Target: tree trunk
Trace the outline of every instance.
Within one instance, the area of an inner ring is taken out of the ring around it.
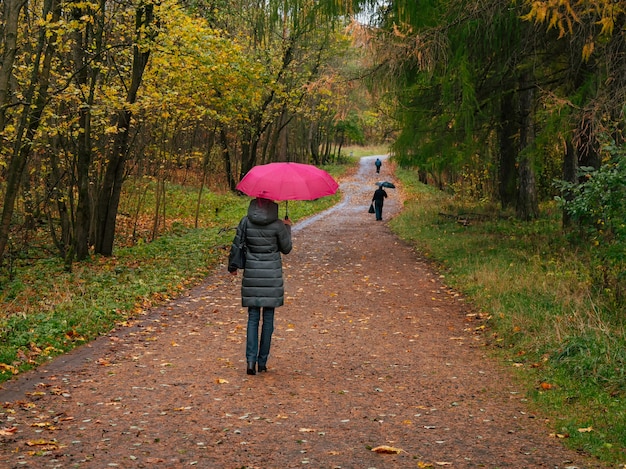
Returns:
[[[43,112],[47,102],[52,57],[56,50],[55,46],[57,37],[54,33],[47,37],[48,30],[42,28],[39,37],[37,51],[33,60],[30,84],[24,96],[24,100],[30,104],[23,109],[13,149],[13,153],[8,166],[6,180],[4,202],[0,219],[0,259],[2,259],[7,243],[16,200],[20,185],[31,151],[36,132],[39,126]],[[43,18],[52,12],[52,21],[58,21],[60,14],[60,8],[55,0],[48,0],[44,3]]]
[[[518,196],[517,200],[516,213],[518,219],[527,221],[537,218],[539,212],[537,199],[535,174],[531,159],[528,155],[529,152],[524,150],[530,147],[534,139],[534,133],[533,116],[532,112],[534,97],[534,88],[530,78],[529,74],[523,74],[520,84],[518,111],[520,125],[519,136],[519,153],[520,157],[518,162],[519,180]]]
[[[95,252],[107,256],[112,256],[115,233],[116,220],[123,180],[125,163],[128,155],[129,135],[132,112],[127,109],[118,111],[116,121],[117,132],[102,186],[98,196],[95,248]],[[133,48],[133,59],[131,83],[129,87],[126,102],[133,105],[137,99],[137,95],[150,54],[150,50],[140,49],[136,44]],[[153,39],[156,33],[154,27],[154,5],[145,2],[137,7],[135,19],[135,30],[138,42],[144,40],[147,34],[148,39]]]
[[[237,183],[234,176],[234,172],[232,167],[232,163],[229,149],[228,136],[225,129],[222,127],[220,130],[220,143],[222,148],[222,152],[221,152],[229,188],[231,191],[235,191]]]
[[[562,173],[563,180],[572,183],[577,183],[578,164],[578,160],[576,152],[571,140],[567,139],[565,142],[565,153],[563,161],[563,175]],[[571,226],[571,218],[569,214],[566,210],[563,210],[562,217],[562,226],[565,228]],[[565,201],[568,201],[572,199],[572,194],[564,194]]]
[[[2,16],[3,22],[2,35],[0,38],[0,43],[2,47],[0,51],[0,131],[4,130],[6,123],[6,112],[7,108],[10,104],[10,94],[9,90],[17,48],[18,25],[21,10],[26,4],[26,0],[4,0],[2,3]]]
[[[51,172],[48,178],[48,191],[52,199],[56,201],[57,210],[59,215],[60,235],[56,236],[51,214],[49,217],[49,222],[51,235],[60,255],[65,259],[71,263],[71,259],[66,258],[71,254],[72,234],[72,223],[70,215],[72,204],[72,195],[73,191],[68,189],[66,184],[62,184],[64,177],[61,171],[61,167],[58,154],[60,150],[57,136],[54,140],[49,156]],[[64,193],[68,193],[67,200]]]
[[[319,148],[320,144],[318,136],[319,132],[317,131],[318,127],[318,123],[311,121],[308,128],[307,143],[308,148],[312,158],[313,164],[318,165],[320,164],[320,157]]]
[[[76,210],[74,229],[73,250],[77,260],[81,261],[88,257],[92,217],[92,203],[90,187],[90,171],[92,163],[91,111],[95,98],[95,91],[98,69],[89,67],[89,58],[86,51],[90,50],[91,28],[86,25],[86,31],[77,31],[74,35],[74,49],[73,54],[77,85],[83,89],[89,84],[89,93],[84,103],[78,110],[78,122],[81,132],[77,140],[76,159],[76,175],[78,200]],[[98,57],[102,49],[102,29],[100,25],[103,21],[94,21],[95,26],[99,29],[95,33],[95,49],[93,53]],[[83,7],[75,7],[72,12],[74,19],[78,21],[86,13]],[[100,12],[105,11],[104,0],[101,0]]]
[[[499,164],[498,166],[499,178],[498,182],[500,203],[503,209],[514,206],[516,199],[517,173],[516,165],[517,159],[517,149],[516,142],[517,128],[514,116],[512,116],[511,110],[514,109],[514,93],[505,93],[501,99],[500,126],[498,130],[499,134]]]
[[[207,146],[203,160],[202,167],[202,178],[201,182],[196,206],[194,226],[197,230],[198,224],[201,204],[203,192],[205,186],[210,164],[212,151],[215,141],[215,132],[211,131],[208,137],[207,142]]]

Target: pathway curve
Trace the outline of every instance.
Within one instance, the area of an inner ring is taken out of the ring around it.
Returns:
[[[0,438],[0,468],[266,468],[405,468],[428,467],[479,468],[586,468],[603,467],[563,448],[539,416],[533,415],[508,373],[487,357],[480,331],[481,322],[457,294],[440,283],[440,278],[413,250],[393,236],[384,222],[376,222],[367,210],[377,179],[389,178],[389,165],[384,161],[381,175],[375,174],[373,157],[363,159],[360,171],[341,183],[344,201],[326,213],[294,225],[294,251],[285,257],[286,305],[276,311],[276,328],[268,372],[248,377],[244,358],[246,313],[240,306],[239,277],[232,277],[222,268],[184,296],[152,311],[129,327],[122,328],[5,385],[0,391],[0,429],[16,428]],[[386,221],[401,207],[398,192],[390,189],[383,216]],[[393,447],[400,453],[377,453],[372,448]]]

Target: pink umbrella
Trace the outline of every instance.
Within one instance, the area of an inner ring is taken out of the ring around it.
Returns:
[[[261,197],[277,201],[290,200],[312,200],[336,193],[338,186],[337,182],[327,172],[312,165],[286,162],[277,162],[253,167],[242,179],[236,187],[240,191],[252,197]]]
[[[286,162],[277,162],[253,167],[242,179],[235,188],[249,196],[265,198],[277,201],[300,200],[313,200],[325,196],[335,194],[338,188],[338,184],[327,172],[312,165]],[[284,218],[288,218],[287,212]]]

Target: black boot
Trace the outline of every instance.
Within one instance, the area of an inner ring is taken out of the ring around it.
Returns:
[[[261,372],[267,372],[267,366],[263,365],[258,365],[258,370],[259,374]]]
[[[248,362],[247,365],[247,371],[246,371],[248,375],[254,375],[256,374],[255,367],[255,363],[253,362]]]

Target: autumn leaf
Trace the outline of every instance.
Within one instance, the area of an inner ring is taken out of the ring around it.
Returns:
[[[1,372],[7,371],[13,374],[17,374],[18,372],[17,368],[13,366],[5,364],[6,363],[0,363],[0,372]]]
[[[549,390],[554,388],[554,385],[551,384],[546,382],[542,382],[540,385],[540,388],[543,390]]]
[[[589,427],[583,428],[579,428],[578,431],[579,433],[583,433],[592,432],[593,430],[593,429],[590,425]]]
[[[39,422],[31,424],[31,427],[42,428],[47,428],[51,430],[57,429],[53,426],[53,424],[49,422]]]
[[[53,440],[48,440],[40,439],[38,440],[28,440],[26,443],[27,446],[41,446],[52,447],[56,448],[57,446],[57,442]]]
[[[6,428],[6,427],[0,429],[0,436],[10,436],[14,434],[17,430],[17,427],[12,427]]]
[[[229,382],[228,380],[221,378],[217,378],[216,381],[217,384],[228,384]]]
[[[371,449],[372,452],[375,452],[381,454],[399,454],[404,451],[402,449],[384,445],[382,445]]]

